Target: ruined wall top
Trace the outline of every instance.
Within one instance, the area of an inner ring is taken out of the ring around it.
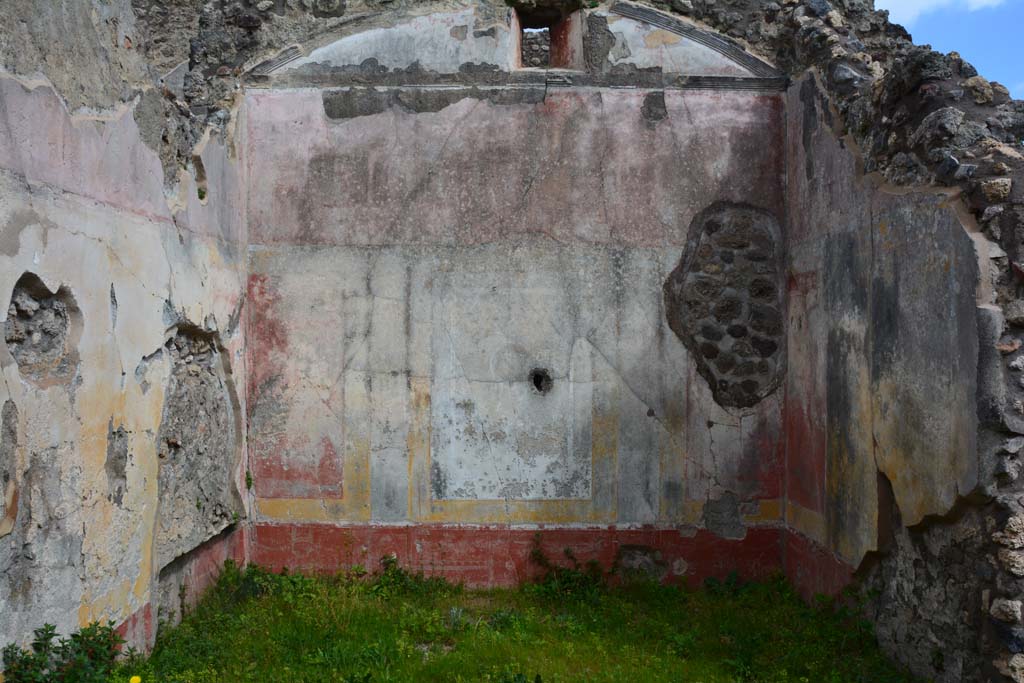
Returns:
[[[888,22],[887,12],[874,10],[871,0],[785,0],[777,3],[758,0],[649,0],[645,4],[709,27],[793,76],[815,68],[836,108],[836,129],[850,133],[864,156],[866,173],[879,172],[890,182],[899,185],[941,184],[961,187],[978,217],[1015,262],[1020,257],[1019,238],[1000,238],[1023,228],[1022,189],[1024,102],[1011,100],[1007,88],[983,78],[955,53],[944,55],[914,43],[903,28]],[[385,24],[390,16],[472,8],[482,21],[503,19],[509,7],[497,1],[429,3],[413,0],[174,0],[120,0],[102,4],[96,12],[79,2],[34,0],[17,3],[0,17],[0,32],[12,38],[0,45],[3,69],[27,76],[45,75],[73,108],[109,108],[142,96],[136,116],[153,146],[160,148],[168,184],[173,184],[178,167],[188,166],[190,150],[207,124],[221,130],[229,127],[234,98],[247,70],[291,45],[326,41],[332,36],[366,31]],[[577,6],[574,2],[518,0],[510,3],[523,12],[565,14]],[[602,10],[614,3],[589,4],[588,9]],[[156,85],[163,98],[145,95]],[[42,14],[53,21],[37,21]]]

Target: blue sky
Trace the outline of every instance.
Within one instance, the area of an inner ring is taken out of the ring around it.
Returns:
[[[978,69],[979,73],[1008,87],[1015,98],[1024,99],[1024,4],[1024,0],[876,0],[876,8],[890,10],[890,20],[904,25],[918,44],[930,44],[935,49],[942,52],[957,51]]]

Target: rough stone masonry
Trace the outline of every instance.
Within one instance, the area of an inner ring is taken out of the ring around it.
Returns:
[[[1024,300],[1024,106],[958,56],[922,48],[867,0],[601,0],[348,0],[24,0],[0,12],[0,288],[9,302],[0,367],[0,643],[23,642],[45,621],[66,632],[94,620],[114,620],[133,644],[144,647],[212,582],[225,559],[312,570],[374,563],[393,552],[403,565],[480,585],[508,585],[530,577],[529,550],[536,532],[549,550],[690,584],[734,570],[753,579],[782,570],[806,596],[856,589],[886,651],[919,674],[940,681],[1024,681]]]

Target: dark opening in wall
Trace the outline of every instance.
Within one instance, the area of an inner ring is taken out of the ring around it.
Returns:
[[[531,383],[536,390],[541,394],[546,394],[552,389],[553,381],[547,369],[537,368],[530,371],[529,379]]]
[[[520,67],[525,68],[582,69],[582,18],[580,12],[570,5],[549,4],[545,5],[517,8],[516,15],[520,39]]]

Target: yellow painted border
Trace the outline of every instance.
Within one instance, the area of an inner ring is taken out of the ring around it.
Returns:
[[[791,501],[787,501],[785,521],[790,529],[797,531],[803,535],[825,546],[827,539],[826,524],[825,517],[821,514],[799,505]]]
[[[430,379],[414,376],[410,379],[409,428],[406,439],[408,461],[407,522],[418,523],[483,524],[615,524],[618,520],[618,458],[620,418],[614,411],[592,408],[592,490],[589,499],[506,500],[502,499],[465,500],[434,500],[431,496],[430,480],[432,432]],[[370,497],[370,441],[367,436],[351,433],[344,463],[344,495],[340,498],[310,499],[286,498],[262,498],[255,501],[259,516],[272,521],[310,523],[365,522],[371,520]],[[659,523],[698,523],[703,513],[703,501],[682,500],[670,507],[660,491]],[[659,457],[663,481],[684,482],[686,458],[678,452],[678,439],[665,438],[659,446]],[[759,500],[757,509],[744,515],[744,522],[752,526],[776,523],[783,520],[784,502],[780,499]],[[617,395],[611,395],[605,405],[618,406]],[[675,421],[681,429],[681,415]]]
[[[619,418],[615,415],[603,415],[594,410],[592,414],[592,446],[591,495],[590,499],[526,500],[433,500],[430,496],[431,432],[429,379],[417,379],[412,382],[413,399],[412,404],[413,413],[409,438],[409,521],[425,523],[445,522],[450,523],[613,523],[617,515],[617,483],[606,492],[597,492],[597,482],[617,482]]]

